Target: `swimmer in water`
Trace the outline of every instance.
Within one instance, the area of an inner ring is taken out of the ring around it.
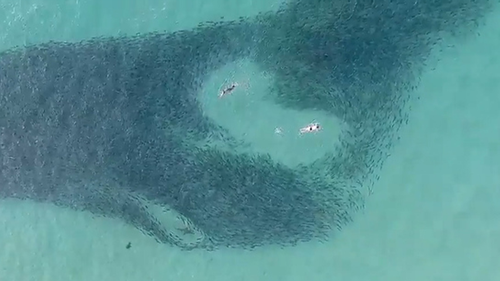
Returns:
[[[320,123],[312,123],[300,129],[300,132],[301,134],[315,132],[319,131],[321,128],[319,124]]]
[[[237,86],[239,86],[238,83],[235,82],[233,83],[227,87],[222,90],[221,91],[219,94],[219,98],[221,98],[232,93]]]

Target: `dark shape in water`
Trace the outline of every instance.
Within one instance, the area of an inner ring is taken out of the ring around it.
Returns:
[[[269,244],[292,245],[298,242],[328,237],[330,228],[340,228],[351,219],[351,213],[363,205],[362,185],[369,185],[386,156],[399,126],[407,118],[403,107],[432,47],[440,40],[443,32],[472,31],[470,23],[480,19],[492,8],[492,1],[445,0],[441,1],[339,1],[291,1],[276,13],[269,13],[237,22],[211,23],[190,31],[146,34],[132,37],[98,38],[78,43],[53,42],[5,51],[0,57],[0,197],[29,199],[123,219],[164,243],[174,244],[184,249],[224,246],[249,248]],[[349,124],[349,128],[341,135],[337,155],[327,155],[310,166],[293,169],[277,164],[267,156],[239,154],[195,145],[216,134],[230,145],[231,136],[203,115],[196,97],[203,81],[211,73],[226,64],[247,57],[277,77],[273,97],[281,106],[326,110]],[[150,210],[152,204],[175,210],[187,224],[186,229],[203,234],[200,240],[189,242],[172,227],[161,222],[161,217]]]

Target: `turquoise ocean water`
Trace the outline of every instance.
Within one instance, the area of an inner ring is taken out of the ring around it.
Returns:
[[[426,71],[417,90],[422,98],[412,104],[411,122],[401,130],[401,140],[386,163],[363,212],[335,239],[327,243],[310,243],[287,249],[268,248],[251,251],[232,250],[184,252],[158,243],[121,221],[93,217],[89,214],[58,208],[51,205],[7,200],[0,202],[0,281],[80,281],[146,281],[150,280],[249,281],[395,280],[416,281],[500,280],[500,109],[500,11],[490,16],[485,26],[478,30],[479,35],[439,54],[439,61]],[[280,1],[178,0],[157,1],[37,0],[0,0],[0,51],[16,45],[31,44],[53,40],[75,41],[97,36],[121,35],[163,30],[170,31],[194,27],[202,21],[225,19],[230,20],[278,8]],[[320,113],[283,111],[259,103],[260,86],[265,85],[267,79],[244,63],[221,70],[206,86],[206,92],[214,92],[226,76],[252,81],[247,90],[234,99],[216,104],[216,98],[202,98],[207,114],[236,134],[252,143],[252,150],[270,153],[272,157],[288,165],[312,161],[327,151],[331,136],[337,134],[342,125],[332,120],[323,133],[314,138],[298,138],[287,133],[303,123],[324,118]],[[292,154],[287,151],[299,151],[306,146],[310,148],[307,154]],[[237,110],[241,113],[239,120],[229,117]],[[274,134],[275,127],[283,128],[283,135]],[[129,241],[134,241],[130,249],[124,248]]]

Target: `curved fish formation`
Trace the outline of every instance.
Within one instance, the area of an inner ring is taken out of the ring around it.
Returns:
[[[398,129],[408,118],[405,104],[434,45],[447,35],[468,34],[495,4],[492,0],[347,1],[299,0],[287,3],[277,12],[263,14],[235,22],[206,23],[195,29],[168,33],[150,33],[130,37],[98,38],[76,43],[52,42],[8,50],[0,54],[0,198],[15,198],[54,203],[60,206],[124,220],[161,242],[175,245],[183,249],[229,247],[251,248],[269,244],[293,245],[298,242],[329,238],[332,229],[339,229],[351,220],[352,213],[362,207],[365,197],[363,190],[376,179],[378,170],[388,155]],[[248,59],[273,75],[276,79],[270,94],[279,106],[302,110],[311,109],[327,111],[348,125],[337,144],[336,153],[327,155],[311,164],[292,168],[282,165],[265,155],[240,153],[199,144],[215,137],[230,146],[236,143],[231,134],[204,115],[197,96],[209,74],[239,59]],[[168,216],[178,218],[183,223],[165,221]]]

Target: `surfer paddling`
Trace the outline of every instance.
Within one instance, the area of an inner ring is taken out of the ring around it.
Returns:
[[[239,84],[235,82],[226,87],[222,90],[221,90],[219,94],[219,98],[221,98],[232,93],[237,86],[239,86]]]
[[[316,132],[320,130],[321,128],[319,124],[320,123],[312,123],[300,129],[300,133],[302,134]]]

